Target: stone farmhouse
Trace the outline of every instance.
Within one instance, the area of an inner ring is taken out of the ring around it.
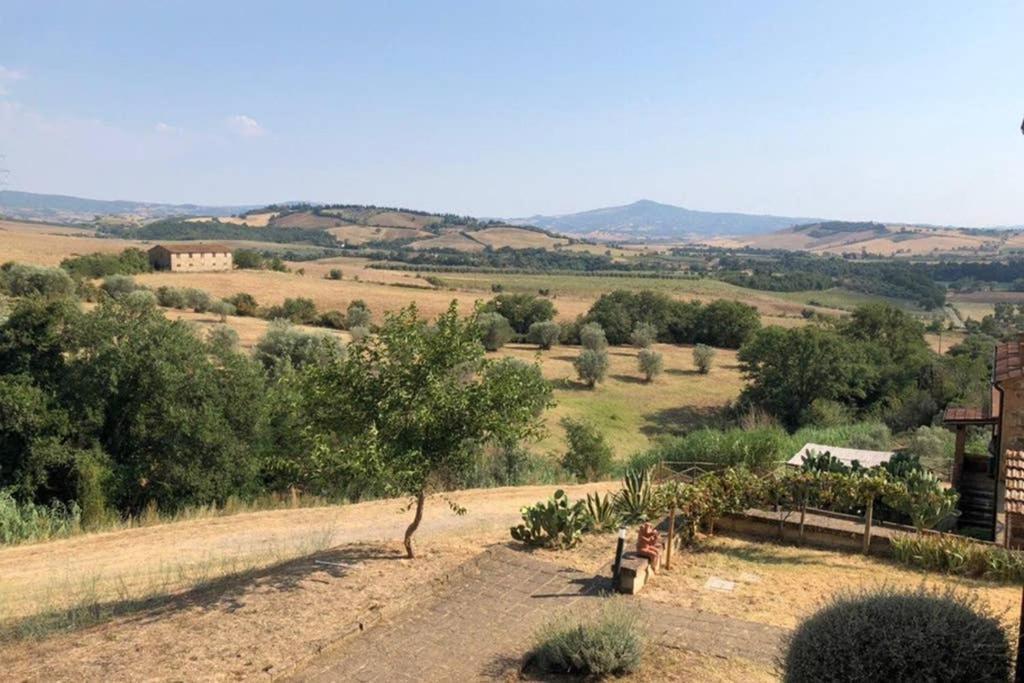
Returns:
[[[208,243],[186,243],[181,244],[156,245],[148,251],[150,262],[154,269],[176,272],[206,272],[229,271],[233,268],[232,251],[224,245]]]
[[[956,429],[957,439],[952,475],[952,484],[961,494],[961,525],[987,530],[988,537],[1002,545],[1018,548],[1024,547],[1024,339],[1018,339],[996,346],[992,382],[991,408],[948,408],[944,416],[944,423]],[[965,453],[967,427],[991,427],[992,435],[988,454]]]

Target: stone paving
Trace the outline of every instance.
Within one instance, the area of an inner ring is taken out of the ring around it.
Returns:
[[[326,653],[292,678],[298,681],[467,681],[511,678],[519,670],[535,629],[559,610],[583,608],[597,604],[596,597],[610,590],[610,581],[536,559],[527,554],[498,545],[460,568],[441,592],[417,608],[413,608],[354,637],[337,650]],[[766,663],[775,661],[785,630],[712,614],[644,601],[644,610],[652,637],[678,647],[724,657],[740,657]]]

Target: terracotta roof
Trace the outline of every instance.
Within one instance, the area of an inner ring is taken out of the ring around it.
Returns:
[[[992,424],[996,422],[996,418],[992,417],[987,410],[983,410],[978,408],[956,407],[949,407],[944,411],[943,418],[943,422],[948,423],[961,423]]]
[[[194,242],[196,243],[174,244],[161,244],[157,245],[151,249],[162,248],[172,253],[224,253],[231,252],[231,249],[221,244]]]
[[[993,375],[993,382],[998,383],[1006,380],[1024,377],[1024,368],[1022,364],[1021,343],[1018,339],[997,345],[995,353],[995,365]]]
[[[1024,513],[1024,451],[1011,451],[1006,451],[1005,504],[1007,512]]]

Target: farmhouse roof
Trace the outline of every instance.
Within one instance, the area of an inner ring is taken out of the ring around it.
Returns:
[[[863,467],[867,468],[877,466],[889,461],[895,454],[895,452],[845,448],[812,443],[807,443],[794,455],[787,461],[787,465],[799,467],[803,465],[805,456],[815,453],[829,453],[834,457],[849,466],[856,460]]]
[[[1007,450],[1006,455],[1006,471],[1005,482],[1006,486],[1005,497],[1005,503],[1007,511],[1017,513],[1024,513],[1024,451]]]
[[[997,345],[995,353],[995,363],[993,375],[993,382],[998,383],[1006,380],[1024,377],[1024,367],[1022,363],[1021,343],[1018,339]]]
[[[232,251],[227,246],[215,243],[206,243],[194,242],[196,243],[172,244],[159,244],[153,247],[150,251],[154,249],[163,249],[173,253],[224,253]]]

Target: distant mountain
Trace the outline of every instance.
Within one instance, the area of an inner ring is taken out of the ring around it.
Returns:
[[[510,219],[510,223],[535,226],[566,234],[608,239],[642,240],[665,240],[701,237],[761,234],[798,225],[820,221],[822,219],[698,211],[647,200],[640,200],[628,205],[604,208],[569,214],[551,216],[537,215],[526,218]]]
[[[42,194],[5,190],[0,192],[0,216],[18,219],[75,223],[90,222],[97,216],[119,216],[143,221],[171,216],[230,216],[258,207],[254,206],[202,206],[190,204],[170,204],[117,200],[97,200],[64,195]]]

